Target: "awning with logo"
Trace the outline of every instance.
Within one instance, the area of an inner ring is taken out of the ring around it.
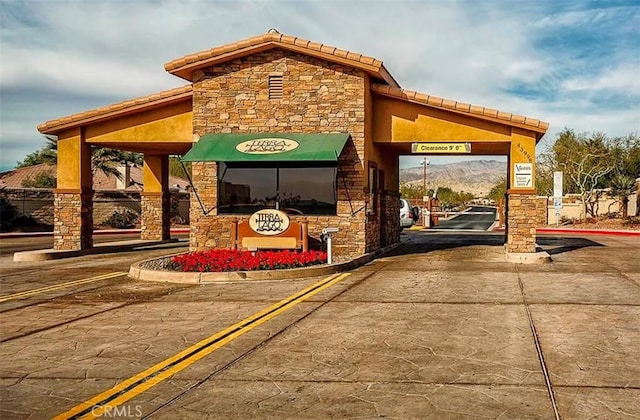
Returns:
[[[320,161],[337,161],[340,154],[350,135],[343,133],[323,133],[311,134],[289,133],[222,133],[204,135],[200,139],[182,159],[182,161],[197,162],[215,161],[220,162],[267,162]]]

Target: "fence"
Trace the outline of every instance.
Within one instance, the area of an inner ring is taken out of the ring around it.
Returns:
[[[19,215],[30,216],[40,223],[53,226],[53,193],[52,189],[10,188],[4,188],[0,194],[16,207]],[[119,211],[131,210],[139,215],[141,211],[141,200],[139,191],[106,190],[94,191],[93,198],[93,219],[95,225],[99,225],[111,216],[114,212]],[[171,192],[171,217],[179,216],[185,223],[189,224],[189,193],[175,190]]]

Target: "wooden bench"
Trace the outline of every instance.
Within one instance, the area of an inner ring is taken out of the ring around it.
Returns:
[[[253,250],[266,249],[300,249],[303,251],[308,251],[308,222],[306,219],[300,222],[291,220],[288,229],[280,234],[269,236],[261,235],[254,231],[249,225],[249,221],[245,220],[240,222],[237,219],[232,222],[232,250],[241,249]]]

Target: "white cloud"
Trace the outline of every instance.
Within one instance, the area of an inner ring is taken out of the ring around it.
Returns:
[[[551,0],[506,7],[499,1],[472,2],[360,1],[165,1],[105,1],[99,2],[26,2],[15,12],[24,19],[4,20],[0,33],[1,55],[0,88],[25,91],[19,106],[3,96],[0,127],[12,126],[10,141],[23,142],[22,156],[11,156],[11,163],[30,152],[36,124],[45,120],[95,107],[95,102],[105,98],[98,106],[182,85],[187,82],[167,74],[163,68],[165,62],[181,56],[266,32],[272,26],[282,32],[382,59],[387,68],[404,88],[538,118],[552,123],[547,137],[567,126],[580,131],[603,131],[616,136],[640,130],[640,122],[637,97],[640,93],[637,42],[633,51],[633,36],[614,51],[606,66],[594,67],[589,55],[597,45],[572,42],[557,48],[539,40],[548,32],[562,28],[579,35],[607,28],[608,35],[617,28],[616,23],[637,15],[640,8],[589,9],[584,5],[562,10]],[[55,103],[25,105],[34,89],[54,93],[63,101],[66,96],[90,95],[94,101],[83,108],[56,107]],[[628,99],[627,103],[599,103],[599,99],[615,95]],[[2,127],[1,137],[6,142],[8,131]],[[630,38],[626,31],[620,39]],[[6,112],[19,108],[21,112]]]
[[[610,91],[623,94],[640,96],[640,64],[624,63],[619,67],[606,69],[602,72],[597,74],[585,75],[565,80],[561,86],[568,91],[573,91],[592,92],[597,93],[601,91]]]
[[[138,66],[132,66],[126,61],[121,62],[101,57],[89,59],[81,55],[56,51],[17,49],[8,46],[6,53],[13,58],[12,63],[6,66],[3,70],[0,81],[0,85],[4,87],[11,86],[54,88],[58,91],[74,94],[90,92],[94,95],[126,98],[140,95],[144,95],[175,86],[187,83],[154,68]]]

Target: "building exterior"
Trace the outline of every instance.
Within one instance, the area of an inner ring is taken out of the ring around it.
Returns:
[[[535,147],[549,126],[539,120],[402,89],[380,60],[272,31],[268,33],[179,58],[164,65],[167,71],[189,82],[183,87],[46,122],[37,128],[44,134],[58,135],[58,188],[56,192],[55,248],[74,249],[92,246],[90,213],[91,199],[90,145],[97,145],[144,153],[143,224],[142,239],[168,239],[168,155],[181,155],[192,164],[194,191],[191,195],[190,226],[190,249],[232,248],[236,223],[262,208],[279,209],[288,219],[307,222],[310,246],[318,245],[323,228],[338,228],[333,237],[334,254],[351,258],[399,241],[398,156],[426,150],[432,153],[457,153],[453,147],[472,155],[505,155],[509,157],[508,223],[506,239],[508,252],[535,252]]]

